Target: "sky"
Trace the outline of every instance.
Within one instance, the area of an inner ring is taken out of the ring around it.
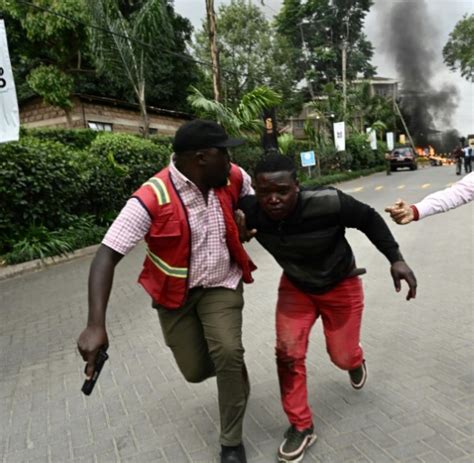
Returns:
[[[453,127],[463,134],[474,133],[474,85],[463,78],[457,73],[450,71],[442,62],[442,49],[455,25],[465,13],[474,14],[474,0],[426,0],[428,14],[433,23],[433,33],[432,42],[437,51],[439,71],[433,79],[433,88],[440,88],[443,83],[447,82],[453,84],[458,88],[461,99],[456,112],[452,117]],[[379,4],[395,1],[403,3],[421,1],[419,0],[375,0],[375,5],[367,16],[365,32],[375,48],[375,52],[372,62],[377,68],[378,76],[397,78],[397,71],[391,55],[384,51],[380,37],[384,32],[384,18]],[[200,28],[202,21],[205,16],[205,0],[174,0],[176,12],[190,19],[195,28]],[[264,0],[265,6],[261,7],[269,19],[278,12],[283,0]],[[215,0],[215,10],[222,4],[228,4],[231,0]],[[254,4],[259,5],[260,0],[251,0]],[[403,33],[403,26],[400,31]]]

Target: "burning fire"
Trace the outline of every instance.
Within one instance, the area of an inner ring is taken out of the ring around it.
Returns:
[[[453,163],[453,160],[449,158],[444,155],[437,154],[437,153],[434,147],[429,145],[425,147],[416,147],[416,152],[418,156],[423,157],[430,161],[434,165],[440,166],[441,165],[449,165]]]
[[[436,151],[433,146],[429,145],[428,146],[424,148],[422,147],[416,147],[416,151],[419,156],[428,157],[434,156],[436,155]]]

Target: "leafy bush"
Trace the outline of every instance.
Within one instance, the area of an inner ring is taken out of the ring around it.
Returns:
[[[3,256],[3,260],[8,264],[14,264],[37,259],[44,259],[47,257],[63,255],[77,249],[100,242],[106,230],[106,227],[96,225],[93,215],[79,217],[72,215],[66,215],[64,219],[68,227],[52,231],[48,230],[46,227],[33,225],[26,230],[21,240],[13,244],[11,251]]]
[[[301,184],[306,187],[314,187],[327,185],[331,185],[345,181],[369,175],[384,170],[384,166],[378,166],[373,168],[356,171],[340,172],[309,179],[305,178],[300,179]]]
[[[349,156],[349,167],[353,170],[358,170],[373,167],[376,163],[376,158],[368,140],[366,134],[357,133],[353,133],[346,139],[346,152]]]
[[[62,255],[73,250],[73,246],[60,236],[60,232],[56,231],[51,232],[45,227],[41,225],[39,226],[31,226],[25,233],[22,239],[13,244],[12,250],[3,257],[6,264],[13,264],[36,259],[43,259],[50,256]]]
[[[21,139],[25,136],[33,137],[39,140],[50,141],[55,141],[61,143],[70,147],[82,150],[90,146],[93,141],[103,133],[88,129],[27,129],[22,127],[20,133]]]
[[[65,227],[58,231],[60,237],[66,241],[70,245],[72,249],[77,249],[97,243],[101,241],[111,220],[103,225],[97,225],[95,216],[88,214],[80,217],[72,215],[66,216],[64,221]],[[114,217],[109,218],[113,219]]]
[[[78,207],[84,195],[84,187],[83,176],[80,166],[81,153],[75,151],[60,143],[49,141],[43,141],[30,137],[23,137],[19,142],[0,145],[0,208],[3,212],[0,216],[0,253],[23,236],[26,230],[35,225],[41,225],[52,230],[59,228],[64,213],[73,213]]]
[[[173,136],[157,134],[149,137],[149,140],[153,143],[159,145],[165,145],[169,150],[171,154],[172,151],[172,145],[174,137]]]
[[[231,153],[232,161],[244,169],[248,174],[253,175],[254,168],[263,155],[264,152],[262,147],[255,142],[250,142],[235,148],[232,148]]]
[[[118,211],[128,197],[145,181],[168,164],[171,152],[166,144],[155,144],[148,140],[143,139],[133,135],[123,134],[110,134],[106,133],[96,139],[91,145],[86,168],[88,175],[87,212],[98,214],[114,211]]]
[[[67,145],[45,138],[37,138],[30,136],[23,136],[19,142],[0,145],[0,207],[2,211],[0,218],[0,254],[11,251],[14,245],[24,238],[31,227],[42,226],[49,230],[59,230],[68,228],[67,216],[81,216],[92,214],[95,218],[95,223],[103,226],[108,224],[134,190],[168,163],[169,152],[166,145],[159,145],[132,135],[118,134],[103,134],[93,140],[89,150],[76,150]]]

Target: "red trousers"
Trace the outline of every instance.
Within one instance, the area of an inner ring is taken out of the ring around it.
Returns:
[[[300,430],[312,426],[312,415],[307,399],[306,370],[305,361],[311,329],[318,317],[321,315],[326,343],[326,348],[332,362],[340,368],[346,370],[354,369],[361,365],[363,360],[363,351],[359,343],[361,323],[364,301],[362,283],[359,277],[353,277],[344,280],[331,290],[323,294],[309,294],[298,289],[283,275],[280,280],[279,293],[276,312],[276,330],[277,338],[276,353],[278,374],[280,385],[282,404],[290,423]]]

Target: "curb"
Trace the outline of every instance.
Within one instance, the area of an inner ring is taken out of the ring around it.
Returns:
[[[60,256],[49,257],[42,260],[40,259],[4,267],[0,267],[0,281],[8,279],[28,273],[29,273],[44,269],[51,266],[67,262],[89,255],[94,254],[100,245],[101,244],[97,244],[73,251],[72,253],[67,253],[66,255]]]

